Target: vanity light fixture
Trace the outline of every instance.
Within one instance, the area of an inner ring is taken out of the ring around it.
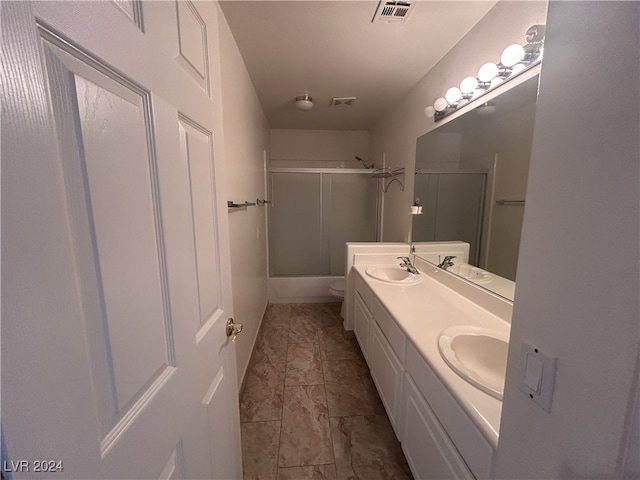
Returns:
[[[423,112],[426,118],[431,118],[437,115],[444,115],[444,112],[448,109],[453,112],[453,108],[449,108],[449,102],[445,98],[441,97],[435,101],[433,106],[427,106]]]
[[[456,87],[451,87],[453,88],[448,89],[445,95],[445,99],[450,105],[454,105],[458,103],[462,98],[462,93],[460,89]]]
[[[478,79],[474,77],[470,76],[462,80],[460,86],[460,90],[464,98],[471,98],[474,94],[479,85]]]
[[[470,76],[463,79],[459,87],[449,87],[444,97],[439,98],[434,102],[433,107],[424,108],[424,115],[438,121],[475,99],[480,97],[490,90],[516,76],[542,60],[545,25],[532,25],[525,34],[526,45],[514,44],[505,47],[498,64],[491,62],[486,63],[481,66],[476,77]]]
[[[521,45],[517,44],[512,44],[506,48],[503,52],[501,56],[501,64],[507,67],[512,67],[521,61],[525,56],[525,50]]]
[[[307,94],[303,94],[305,95],[297,96],[295,99],[295,104],[298,109],[305,111],[307,111],[313,108],[314,104],[313,105],[313,100],[311,96]]]
[[[439,97],[434,103],[434,108],[436,112],[440,112],[444,111],[447,107],[448,103],[446,99],[442,97]]]
[[[493,61],[485,64],[479,69],[478,76],[478,81],[485,83],[489,82],[498,75],[499,69],[497,65]]]

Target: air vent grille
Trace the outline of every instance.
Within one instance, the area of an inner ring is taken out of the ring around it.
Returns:
[[[406,23],[407,20],[415,5],[412,3],[404,1],[383,1],[379,4],[375,15],[372,22],[395,23],[400,24]]]
[[[356,99],[356,97],[332,97],[330,105],[332,107],[339,107],[337,106],[343,107],[352,106],[354,102]]]

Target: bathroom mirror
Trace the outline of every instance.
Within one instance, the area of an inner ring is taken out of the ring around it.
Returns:
[[[536,74],[492,99],[443,124],[418,138],[416,153],[416,172],[414,198],[418,196],[423,207],[423,215],[413,215],[412,242],[417,248],[416,255],[420,255],[419,243],[438,241],[464,241],[470,244],[468,263],[494,274],[497,282],[484,282],[481,286],[513,301],[512,288],[492,288],[492,284],[515,282],[531,149],[539,75]]]

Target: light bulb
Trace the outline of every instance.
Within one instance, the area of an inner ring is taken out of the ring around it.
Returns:
[[[452,88],[448,89],[445,95],[445,99],[450,103],[448,104],[454,104],[458,102],[462,97],[462,93],[459,88],[455,87],[450,87]]]
[[[517,64],[513,66],[511,75],[515,75],[526,69],[526,67],[524,64],[520,63]]]
[[[448,104],[447,100],[445,98],[439,97],[434,103],[434,109],[438,112],[444,111],[447,108]]]
[[[512,67],[518,63],[524,58],[525,54],[525,50],[521,45],[517,44],[512,44],[505,49],[502,54],[501,58],[501,62],[504,66],[508,67]]]
[[[496,64],[492,62],[490,62],[483,65],[480,69],[478,73],[478,79],[482,82],[489,82],[497,75],[499,70]]]
[[[434,116],[436,111],[436,109],[432,106],[428,106],[424,109],[424,113],[425,117],[430,118]]]
[[[490,83],[490,88],[493,88],[499,85],[504,82],[504,78],[502,77],[496,77],[492,79]]]
[[[464,78],[460,85],[460,89],[463,94],[470,94],[474,92],[474,91],[478,86],[478,82],[476,78],[474,77],[469,76],[469,77]]]

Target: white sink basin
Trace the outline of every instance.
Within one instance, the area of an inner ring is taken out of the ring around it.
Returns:
[[[385,265],[383,266],[374,266],[368,267],[365,271],[367,275],[378,280],[389,283],[402,285],[415,284],[422,280],[422,274],[413,274],[398,266]]]
[[[507,360],[508,346],[508,332],[466,325],[450,327],[442,332],[438,341],[440,353],[447,364],[461,377],[479,389],[502,401]]]
[[[464,263],[460,264],[454,264],[454,266],[448,269],[451,272],[456,274],[461,277],[479,284],[491,282],[493,276],[488,272],[472,265]]]

